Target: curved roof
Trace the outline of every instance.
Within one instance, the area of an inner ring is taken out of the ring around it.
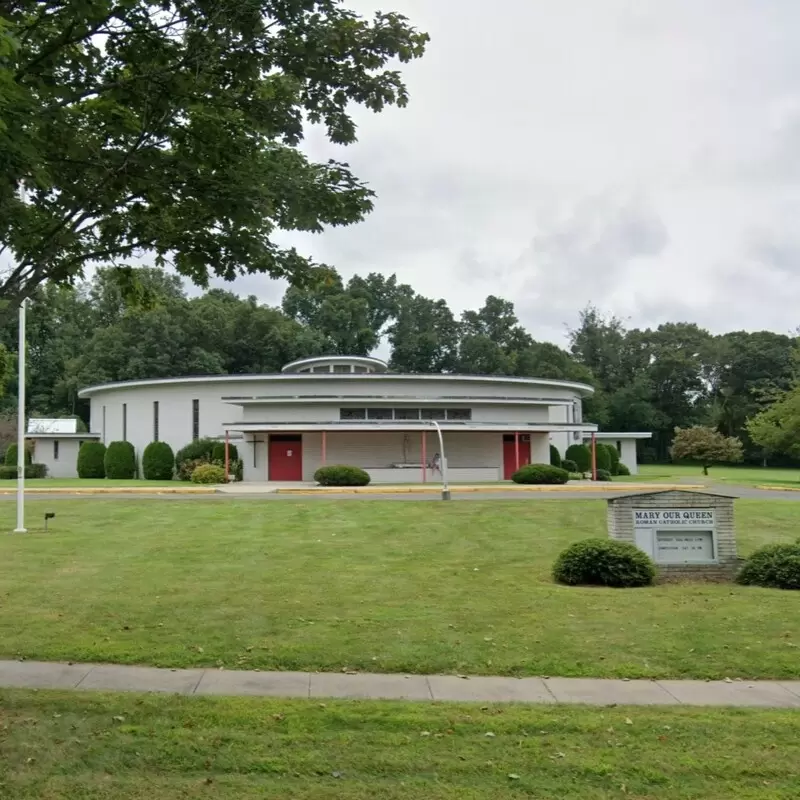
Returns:
[[[589,385],[577,382],[549,379],[493,375],[473,375],[428,373],[269,373],[263,374],[229,375],[209,375],[135,380],[114,382],[85,387],[79,391],[79,397],[90,397],[100,392],[109,391],[118,389],[206,383],[244,384],[262,381],[278,382],[289,381],[306,381],[315,382],[340,380],[344,381],[369,382],[398,380],[403,381],[443,381],[461,383],[486,383],[522,385],[568,389],[586,397],[594,393],[594,388]]]

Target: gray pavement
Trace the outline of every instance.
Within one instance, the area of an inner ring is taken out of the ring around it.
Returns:
[[[532,678],[395,675],[388,674],[233,671],[214,669],[170,669],[149,667],[18,661],[0,661],[0,688],[13,688],[162,693],[189,695],[256,696],[313,699],[410,700],[416,701],[548,704],[578,704],[592,706],[638,706],[665,705],[800,708],[800,681],[728,681],[668,680],[659,681],[569,678]]]

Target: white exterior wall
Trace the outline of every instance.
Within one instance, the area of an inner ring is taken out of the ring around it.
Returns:
[[[422,431],[405,433],[384,431],[366,432],[343,432],[333,431],[326,434],[326,463],[356,466],[369,470],[389,469],[392,463],[422,463]],[[452,480],[498,480],[503,478],[503,434],[499,432],[445,432],[443,438],[448,467],[453,475]],[[267,434],[257,434],[254,440],[248,433],[247,440],[240,448],[244,463],[244,477],[246,481],[263,482],[269,480]],[[322,464],[322,434],[315,432],[303,434],[303,481],[312,481],[314,473]],[[549,463],[549,444],[547,433],[532,433],[531,438],[531,460],[535,463]],[[440,449],[437,432],[432,429],[425,432],[426,438],[425,462],[429,462]],[[420,469],[392,470],[391,482],[421,481]],[[255,467],[252,461],[255,447]]]
[[[54,478],[77,478],[77,459],[79,447],[81,440],[71,438],[67,439],[57,439],[45,438],[32,440],[33,444],[32,460],[36,463],[46,464],[47,468],[47,476]],[[58,459],[54,459],[54,441],[58,441],[58,447],[59,455]]]
[[[563,458],[565,453],[571,442],[572,432],[554,432],[550,434],[549,442],[556,447]],[[564,424],[569,420],[570,408],[566,406],[550,406],[548,410],[549,414],[549,421],[558,424]],[[548,459],[547,463],[549,463],[549,452]]]
[[[367,396],[388,398],[423,399],[444,406],[451,402],[457,405],[471,398],[508,398],[540,402],[545,407],[552,402],[572,402],[578,395],[577,390],[566,386],[539,385],[500,377],[482,380],[455,377],[422,376],[399,379],[384,375],[359,375],[310,375],[270,376],[248,380],[233,379],[224,383],[221,396],[242,398],[263,396],[293,398],[299,395],[332,395],[344,397],[363,398]],[[193,383],[174,384],[188,391]],[[206,385],[215,379],[209,378],[194,385]]]
[[[422,432],[379,432],[328,432],[326,439],[326,464],[344,464],[366,468],[387,468],[393,463],[422,463]],[[470,432],[442,432],[449,469],[485,468],[502,469],[503,458],[502,433]],[[322,465],[322,437],[320,433],[308,433],[303,435],[303,480],[312,481],[314,472]],[[426,441],[426,461],[430,461],[434,454],[440,451],[436,430],[425,431]]]
[[[159,401],[159,440],[167,442],[175,452],[192,441],[192,400],[199,399],[199,437],[224,437],[223,424],[241,420],[241,408],[224,403],[220,399],[229,387],[210,381],[203,384],[182,384],[124,388],[101,392],[91,399],[91,431],[101,434],[101,440],[106,444],[123,439],[123,403],[127,406],[126,439],[134,445],[139,463],[144,449],[154,438],[154,423],[153,402]],[[103,408],[105,408],[105,430],[103,430]],[[234,444],[239,445],[240,439],[231,437]]]
[[[635,440],[620,440],[621,449],[620,454],[620,459],[629,469],[632,475],[638,474],[637,449]]]

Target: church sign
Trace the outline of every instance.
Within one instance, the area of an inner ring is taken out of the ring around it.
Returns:
[[[710,493],[675,489],[650,492],[643,492],[610,499],[608,503],[608,529],[610,538],[631,542],[653,559],[662,575],[678,575],[685,577],[695,574],[715,578],[730,577],[737,567],[737,560],[733,512],[734,498]]]

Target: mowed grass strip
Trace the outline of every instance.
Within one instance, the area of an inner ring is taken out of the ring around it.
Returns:
[[[612,797],[723,800],[746,797],[761,800],[795,797],[800,759],[800,716],[793,712],[715,709],[538,707],[295,701],[14,691],[0,693],[0,795],[18,800],[77,798],[84,800],[157,800],[208,797],[224,800],[256,798],[431,800],[532,797],[595,800]]]
[[[689,481],[699,484],[715,483],[720,485],[741,486],[771,485],[800,488],[800,468],[766,468],[754,466],[719,465],[710,467],[708,476],[702,475],[702,467],[697,465],[675,464],[648,464],[639,466],[639,474],[635,476],[614,478],[621,482],[670,482]]]
[[[0,536],[0,657],[250,669],[271,669],[610,677],[797,678],[800,673],[800,593],[728,585],[688,584],[633,590],[561,587],[552,583],[549,570],[557,553],[570,542],[588,536],[605,536],[605,502],[596,500],[528,500],[444,503],[381,501],[172,501],[95,499],[57,502],[50,532]],[[786,501],[737,503],[740,549],[745,553],[766,542],[794,540],[800,527],[800,505]],[[51,507],[42,500],[29,503],[30,524]],[[14,506],[0,506],[5,529],[13,528]]]

